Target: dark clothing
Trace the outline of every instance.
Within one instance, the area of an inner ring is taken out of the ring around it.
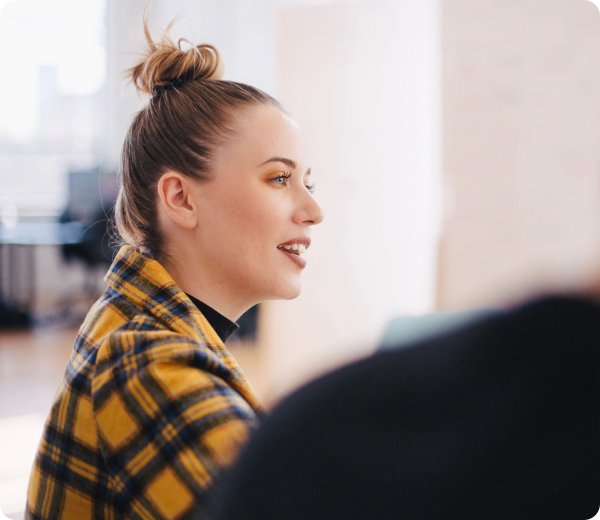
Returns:
[[[203,302],[186,292],[186,294],[192,302],[204,316],[224,344],[230,336],[239,328],[238,324],[233,322]]]
[[[600,304],[580,298],[559,296],[542,299],[480,321],[448,334],[416,342],[404,348],[381,353],[320,378],[286,399],[259,429],[228,476],[215,507],[217,520],[233,519],[422,520],[482,519],[501,520],[583,520],[594,516],[600,503],[600,385],[599,380]]]

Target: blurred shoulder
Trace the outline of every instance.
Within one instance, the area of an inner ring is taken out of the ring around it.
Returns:
[[[342,367],[312,381],[286,398],[278,408],[278,413],[285,416],[288,410],[294,414],[301,408],[309,413],[326,416],[332,409],[339,410],[363,406],[368,409],[376,401],[382,406],[392,406],[400,399],[406,402],[416,397],[415,390],[422,389],[425,395],[437,389],[453,391],[460,386],[467,388],[477,388],[487,384],[485,378],[503,371],[508,372],[518,365],[523,371],[572,369],[573,374],[580,366],[597,366],[600,345],[600,304],[595,300],[573,295],[560,294],[535,298],[507,310],[489,315],[448,332],[403,344]]]

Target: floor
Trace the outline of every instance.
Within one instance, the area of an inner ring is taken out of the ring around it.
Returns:
[[[76,331],[72,329],[58,329],[47,328],[35,331],[5,332],[0,333],[0,462],[0,509],[12,518],[20,518],[23,508],[29,472],[44,420],[65,366]]]
[[[14,332],[0,331],[0,520],[6,515],[12,519],[22,519],[29,473],[44,421],[56,389],[60,380],[77,330],[71,327],[46,327],[37,330]],[[265,391],[260,381],[266,381],[262,369],[261,359],[253,345],[234,344],[228,346],[241,365],[260,396]]]

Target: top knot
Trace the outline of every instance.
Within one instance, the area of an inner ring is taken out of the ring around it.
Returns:
[[[219,53],[215,47],[209,44],[194,45],[184,38],[180,38],[176,43],[168,36],[169,26],[160,42],[155,43],[150,34],[147,22],[144,23],[144,31],[148,47],[144,59],[128,71],[137,90],[152,95],[157,95],[172,89],[180,87],[188,81],[199,80],[220,80],[223,74],[223,68]],[[181,43],[188,43],[191,47],[183,51]]]

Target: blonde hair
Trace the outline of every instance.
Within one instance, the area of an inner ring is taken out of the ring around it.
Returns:
[[[222,80],[223,65],[217,49],[209,44],[192,45],[189,49],[183,50],[180,43],[189,41],[181,38],[176,44],[168,35],[168,28],[160,42],[154,42],[145,21],[144,26],[147,48],[144,58],[127,72],[139,92],[151,96],[149,103],[135,116],[124,142],[119,173],[119,191],[115,211],[116,226],[122,242],[133,245],[151,256],[160,257],[164,245],[158,224],[156,202],[157,198],[156,185],[161,175],[169,169],[199,180],[209,180],[211,160],[214,149],[235,134],[235,120],[245,108],[258,104],[281,106],[274,98],[254,87],[241,83]]]

